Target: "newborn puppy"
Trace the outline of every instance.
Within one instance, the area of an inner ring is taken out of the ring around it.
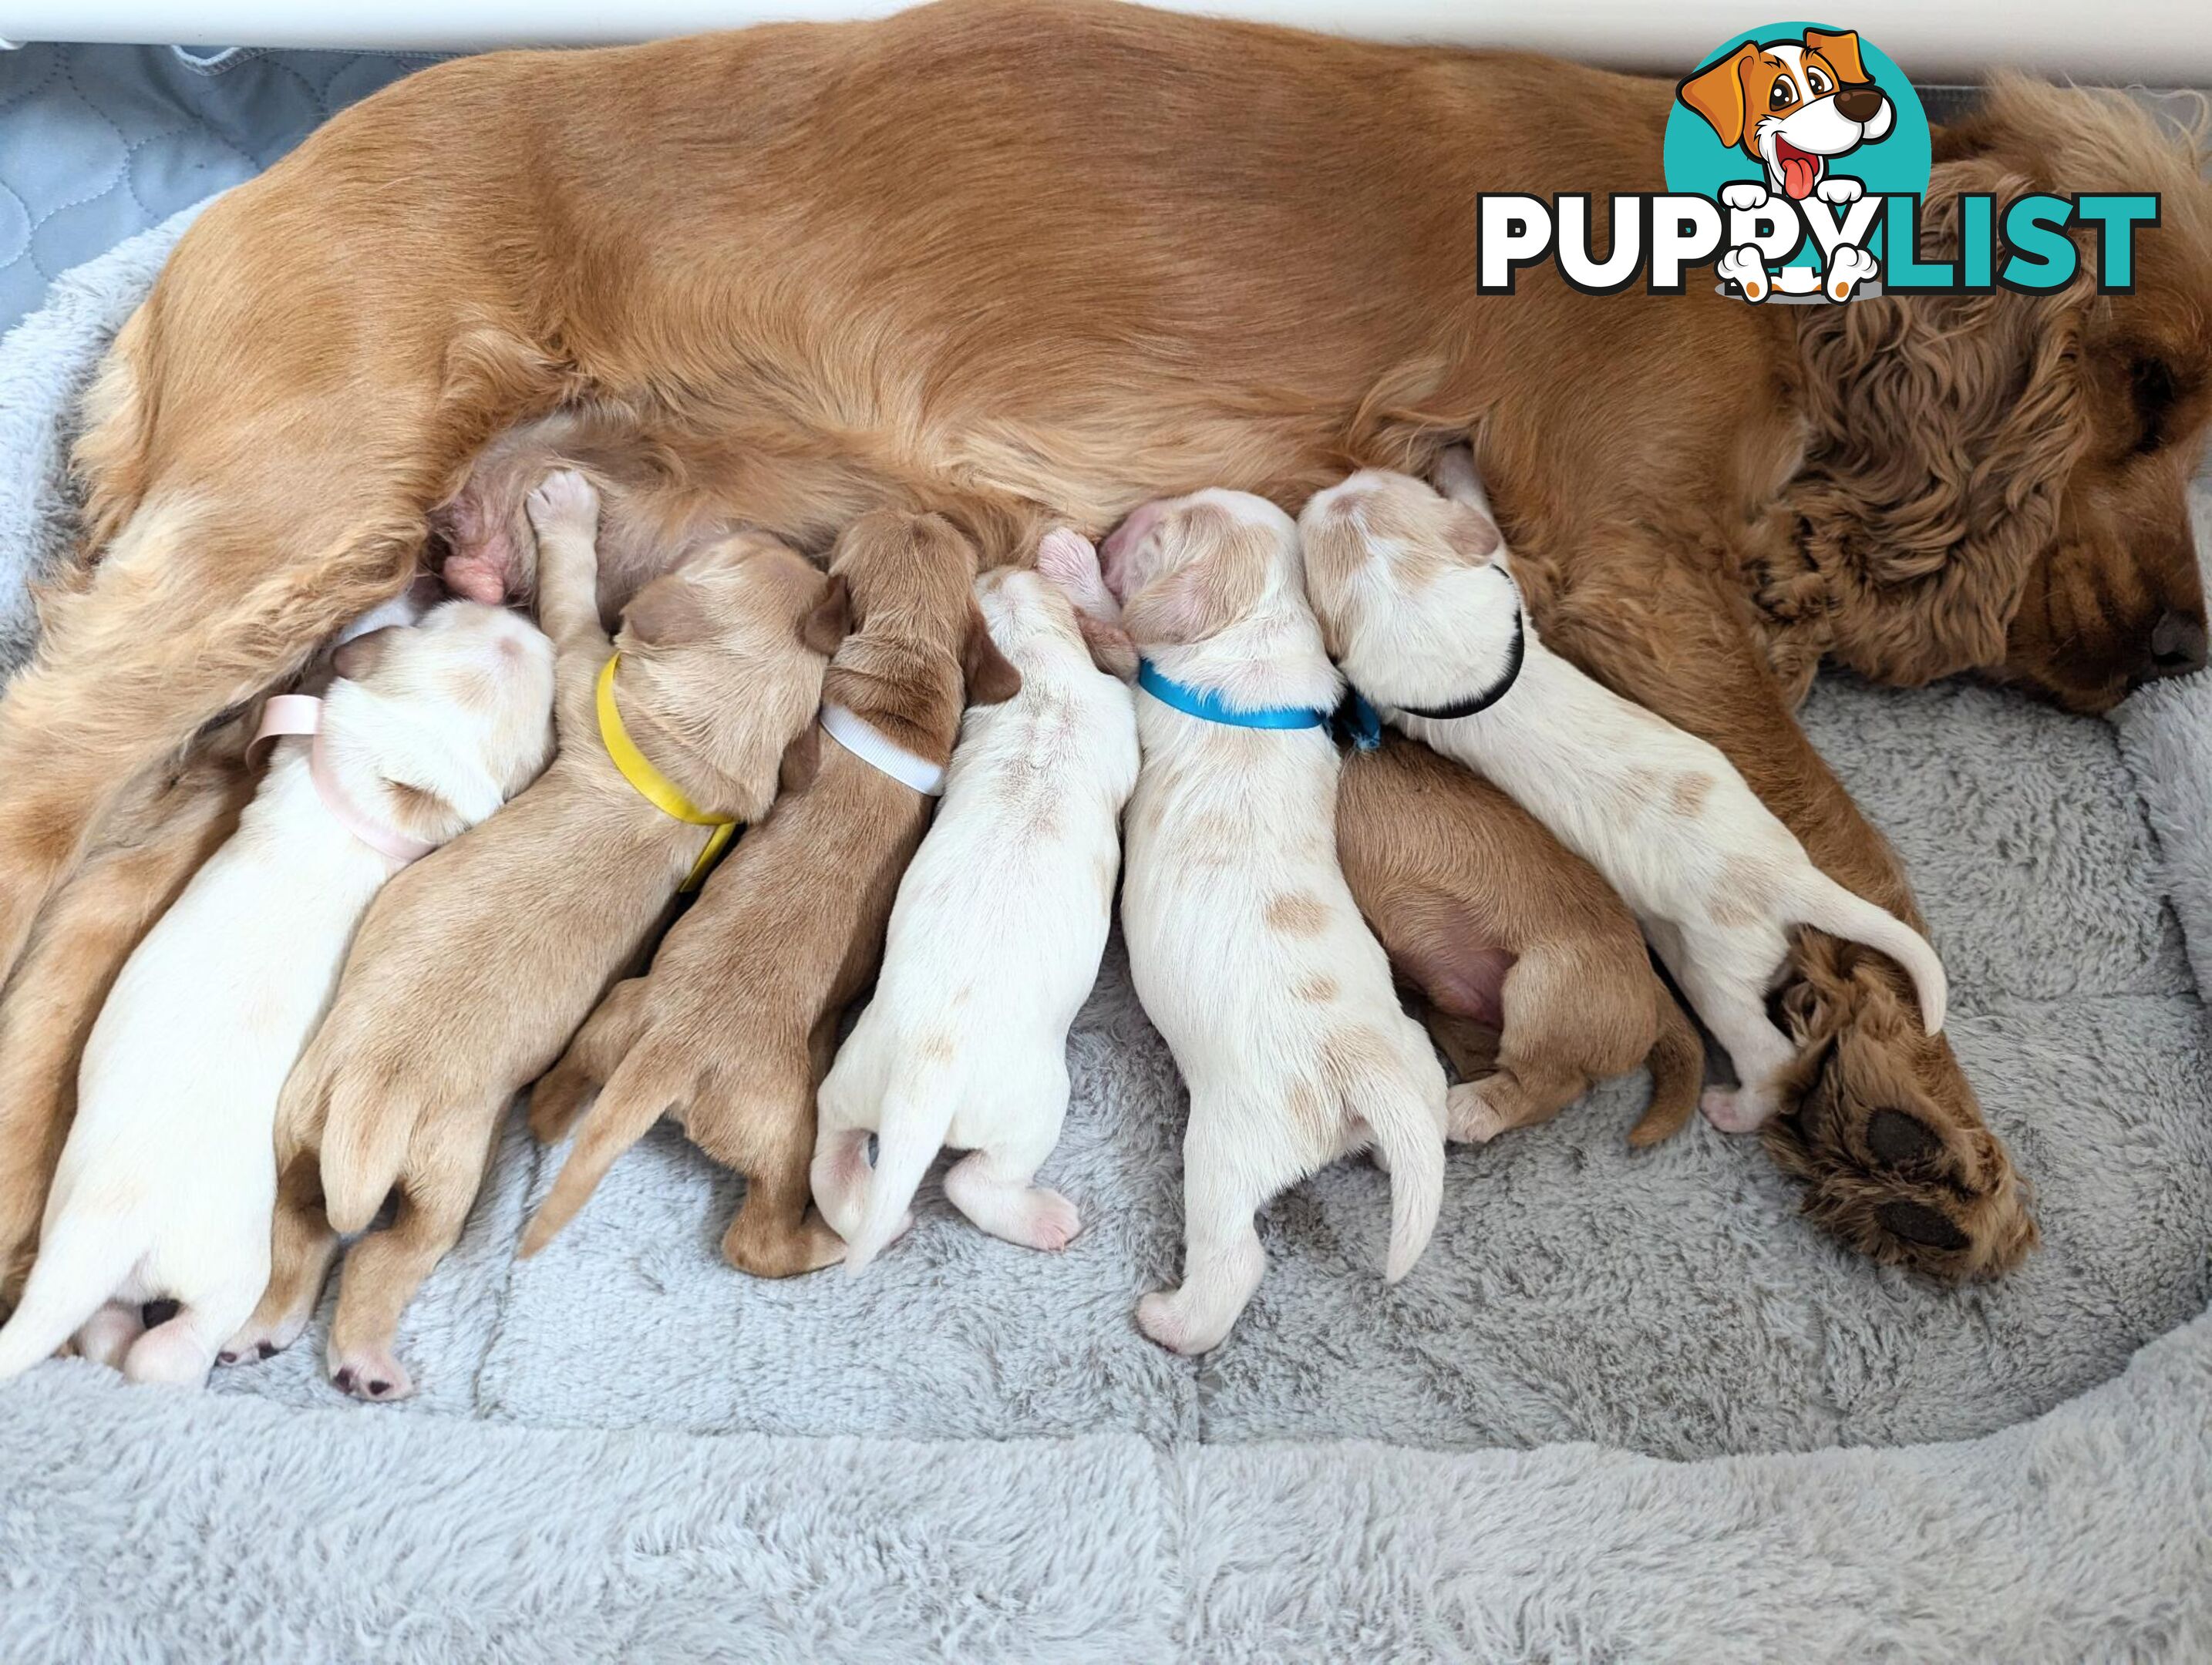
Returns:
[[[898,880],[924,834],[967,699],[993,705],[1019,692],[1019,677],[994,646],[973,593],[975,547],[943,517],[878,512],[854,521],[837,543],[830,570],[849,585],[854,625],[823,681],[824,744],[815,778],[748,835],[657,951],[649,975],[621,983],[577,1036],[565,1057],[533,1093],[531,1126],[542,1140],[562,1137],[594,1089],[601,1090],[550,1194],[525,1232],[520,1253],[535,1255],[578,1211],[613,1162],[665,1115],[675,1117],[695,1145],[748,1178],[744,1204],[723,1239],[725,1258],[753,1276],[784,1278],[839,1261],[844,1245],[807,1206],[817,1091],[828,1068],[840,1015],[876,970]]]
[[[274,1174],[270,1131],[280,1089],[319,1015],[363,908],[400,866],[491,813],[542,766],[550,742],[551,656],[546,640],[523,619],[497,609],[455,601],[410,627],[390,627],[352,642],[336,657],[337,681],[319,704],[272,706],[263,732],[287,734],[240,824],[129,957],[92,1030],[79,1075],[78,1107],[49,1195],[40,1245],[18,1310],[0,1336],[0,1380],[16,1374],[79,1332],[81,1352],[120,1361],[133,1380],[201,1383],[223,1341],[250,1314],[267,1279]],[[165,1297],[179,1303],[175,1316],[139,1334],[138,1304]]]
[[[1448,458],[1454,501],[1413,477],[1369,470],[1314,496],[1301,515],[1310,592],[1345,671],[1398,727],[1499,785],[1610,881],[1635,914],[1690,1003],[1731,1056],[1741,1087],[1705,1096],[1707,1116],[1727,1131],[1751,1131],[1771,1116],[1796,1047],[1768,1015],[1765,1000],[1785,963],[1790,927],[1802,924],[1874,947],[1900,963],[1914,979],[1929,1033],[1941,1030],[1948,990],[1941,962],[1917,932],[1823,874],[1719,750],[1610,691],[1545,648],[1522,609],[1470,460],[1462,451]]]
[[[1347,1152],[1374,1145],[1390,1166],[1393,1209],[1386,1277],[1401,1279],[1425,1248],[1439,1212],[1446,1085],[1425,1034],[1399,1007],[1383,951],[1364,924],[1338,866],[1334,836],[1339,758],[1324,722],[1341,689],[1304,595],[1296,532],[1288,516],[1257,497],[1211,489],[1139,508],[1106,543],[1104,574],[1143,663],[1138,711],[1143,762],[1129,820],[1122,919],[1137,994],[1172,1050],[1191,1096],[1185,1144],[1186,1260],[1182,1286],[1144,1297],[1136,1316],[1147,1335],[1178,1352],[1204,1352],[1222,1340],[1260,1282],[1265,1265],[1254,1215],[1272,1196]]]
[[[559,754],[550,769],[501,814],[400,878],[365,919],[330,1012],[286,1088],[277,1133],[282,1182],[274,1276],[260,1309],[228,1352],[270,1353],[296,1338],[310,1316],[339,1233],[362,1232],[396,1188],[397,1216],[350,1249],[326,1358],[332,1381],[356,1396],[389,1401],[413,1389],[392,1351],[398,1318],[421,1282],[457,1239],[480,1184],[505,1106],[552,1060],[609,982],[631,962],[724,824],[764,813],[783,772],[808,760],[823,665],[843,629],[842,588],[772,539],[745,535],[711,546],[636,594],[611,645],[596,609],[595,495],[578,475],[555,473],[532,495],[542,617],[557,655]],[[650,799],[610,754],[610,742],[640,758],[665,790]]]
[[[1021,677],[1016,698],[965,714],[935,819],[898,889],[876,992],[820,1090],[812,1192],[828,1222],[847,1242],[846,1267],[857,1274],[896,1233],[927,1165],[944,1145],[971,1152],[945,1176],[946,1198],[985,1232],[1038,1249],[1061,1249],[1079,1229],[1076,1209],[1061,1195],[1031,1182],[1057,1140],[1068,1100],[1066,1032],[1095,982],[1107,936],[1120,855],[1119,817],[1138,773],[1138,747],[1130,690],[1092,663],[1073,606],[1036,571],[989,573],[975,586],[992,639]],[[1062,544],[1080,546],[1077,559],[1095,568],[1095,554],[1073,532],[1050,533],[1039,556],[1041,568]],[[878,1143],[872,1172],[866,1154],[872,1132]]]
[[[1638,923],[1604,880],[1502,792],[1462,767],[1403,737],[1385,734],[1378,748],[1346,756],[1338,799],[1335,835],[1346,880],[1401,977],[1418,987],[1431,1007],[1429,1028],[1464,1077],[1476,1073],[1467,1025],[1496,1034],[1493,1072],[1450,1088],[1449,1137],[1474,1142],[1549,1118],[1601,1081],[1650,1062],[1655,1085],[1650,1105],[1627,1137],[1641,1148],[1678,1131],[1697,1104],[1705,1058],[1699,1036],[1651,967]]]

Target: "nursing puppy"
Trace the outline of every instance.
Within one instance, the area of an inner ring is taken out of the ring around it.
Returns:
[[[458,1238],[484,1172],[505,1106],[550,1063],[608,984],[631,962],[716,834],[711,822],[753,820],[766,811],[784,769],[805,766],[825,656],[843,631],[842,588],[773,539],[739,536],[709,547],[635,595],[611,644],[596,607],[595,495],[579,475],[555,473],[531,497],[541,616],[556,653],[558,756],[544,777],[491,821],[400,878],[364,921],[329,1015],[286,1087],[277,1135],[282,1182],[274,1278],[252,1323],[229,1351],[267,1354],[295,1340],[310,1316],[338,1233],[362,1232],[396,1189],[397,1216],[350,1249],[326,1358],[331,1380],[355,1396],[389,1401],[413,1390],[392,1348],[399,1316],[422,1281]],[[611,757],[607,736],[633,747],[689,800],[694,819],[678,818],[643,794]],[[617,726],[602,729],[608,699]]]
[[[1449,1138],[1475,1142],[1549,1118],[1599,1082],[1649,1063],[1655,1085],[1649,1109],[1627,1135],[1631,1145],[1647,1146],[1679,1130],[1698,1103],[1704,1060],[1701,1039],[1653,969],[1637,921],[1601,877],[1504,793],[1465,768],[1400,736],[1385,733],[1378,747],[1346,757],[1337,802],[1336,841],[1346,881],[1400,976],[1421,990],[1430,1030],[1464,1078],[1448,1095]],[[1479,1066],[1472,1030],[1485,1031]]]
[[[417,626],[383,629],[341,649],[313,730],[289,728],[236,832],[211,856],[128,959],[92,1029],[80,1072],[76,1115],[49,1194],[40,1244],[19,1308],[0,1336],[0,1380],[21,1372],[76,1333],[82,1352],[116,1363],[133,1379],[198,1384],[258,1299],[268,1276],[275,1173],[270,1131],[281,1087],[325,1006],[356,924],[373,896],[404,863],[489,815],[542,767],[550,744],[551,653],[543,635],[503,610],[458,601],[431,611]],[[142,1334],[137,1308],[158,1297],[178,1302],[176,1315]]]
[[[1425,1034],[1399,1007],[1384,952],[1364,923],[1337,865],[1334,833],[1339,760],[1324,722],[1341,689],[1303,592],[1297,533],[1288,516],[1255,496],[1210,489],[1140,507],[1106,543],[1104,575],[1145,666],[1137,709],[1144,761],[1129,814],[1122,918],[1136,990],[1183,1073],[1191,1101],[1185,1144],[1186,1256],[1182,1285],[1144,1297],[1136,1316],[1148,1336],[1178,1352],[1204,1352],[1222,1340],[1260,1282],[1265,1265],[1254,1215],[1271,1197],[1346,1152],[1373,1145],[1391,1169],[1392,1218],[1385,1276],[1401,1279],[1424,1249],[1438,1215],[1443,1159],[1445,1082]],[[1255,712],[1303,725],[1289,728],[1237,726]]]
[[[992,638],[1022,679],[1016,698],[966,712],[934,821],[897,890],[876,992],[822,1085],[811,1178],[813,1194],[829,1224],[845,1241],[847,1270],[859,1273],[897,1231],[921,1177],[941,1147],[970,1152],[944,1176],[945,1197],[985,1232],[1041,1250],[1061,1249],[1079,1230],[1075,1207],[1033,1178],[1057,1141],[1068,1101],[1066,1032],[1095,982],[1108,933],[1120,855],[1119,819],[1139,766],[1130,690],[1094,664],[1073,605],[1036,571],[998,571],[977,581],[977,593]],[[1047,537],[1041,567],[1065,544],[1095,570],[1095,554],[1065,530]],[[871,1133],[878,1139],[872,1172],[866,1154]]]
[[[1729,1054],[1741,1085],[1705,1095],[1706,1115],[1726,1131],[1752,1131],[1769,1119],[1796,1047],[1768,1015],[1765,998],[1784,969],[1790,927],[1803,925],[1871,946],[1897,960],[1912,978],[1928,1034],[1942,1030],[1948,987],[1940,960],[1918,933],[1825,875],[1720,750],[1613,693],[1547,650],[1524,612],[1469,457],[1456,450],[1442,465],[1450,498],[1407,476],[1366,471],[1311,498],[1301,516],[1310,595],[1346,673],[1404,732],[1484,773],[1603,874],[1632,909],[1689,1002]]]
[[[542,1140],[562,1138],[597,1089],[567,1161],[520,1244],[526,1257],[541,1249],[580,1207],[616,1158],[665,1114],[708,1156],[747,1176],[745,1200],[722,1242],[726,1261],[757,1277],[788,1277],[836,1262],[845,1246],[808,1206],[817,1091],[828,1070],[841,1013],[876,971],[898,881],[924,835],[966,700],[989,706],[1019,692],[1020,678],[994,645],[975,598],[975,547],[943,517],[878,512],[854,521],[836,545],[830,572],[848,584],[854,625],[822,681],[823,743],[815,777],[748,834],[656,952],[650,973],[617,986],[532,1096],[532,1127]]]

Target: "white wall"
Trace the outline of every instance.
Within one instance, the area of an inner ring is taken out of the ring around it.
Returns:
[[[1692,0],[1668,5],[1632,0],[1169,0],[1188,10],[1272,21],[1383,39],[1413,39],[1531,48],[1609,65],[1680,74],[1722,39],[1800,9],[1871,38],[1917,81],[1971,80],[2002,64],[2082,80],[2171,85],[2212,82],[2212,0],[1849,0],[1849,3],[1794,7],[1784,0]],[[769,20],[854,18],[898,9],[894,0],[0,0],[0,36],[9,39],[273,46],[346,46],[448,50],[513,44],[580,44],[646,39]]]

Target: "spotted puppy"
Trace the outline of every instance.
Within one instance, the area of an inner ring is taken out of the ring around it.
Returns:
[[[1074,1206],[1033,1178],[1057,1141],[1069,1097],[1066,1034],[1096,978],[1109,930],[1120,855],[1119,817],[1138,773],[1138,744],[1129,689],[1092,662],[1074,606],[1036,571],[997,571],[977,581],[978,598],[993,639],[1022,678],[1016,698],[966,712],[935,819],[898,889],[877,990],[822,1086],[811,1182],[816,1202],[848,1246],[847,1269],[859,1273],[897,1231],[926,1168],[945,1145],[971,1152],[945,1174],[945,1197],[984,1231],[1041,1250],[1062,1248],[1079,1227]],[[1073,532],[1050,533],[1038,557],[1096,566],[1096,555]]]
[[[490,813],[541,769],[550,744],[551,653],[544,637],[518,615],[453,601],[411,625],[382,629],[342,648],[327,696],[272,700],[263,732],[284,738],[235,833],[210,857],[127,960],[93,1027],[80,1069],[76,1110],[48,1198],[40,1243],[19,1308],[0,1336],[0,1380],[16,1375],[76,1334],[80,1352],[119,1365],[134,1380],[198,1384],[260,1297],[268,1275],[275,1173],[270,1136],[280,1090],[324,1007],[361,914],[395,872]],[[142,1333],[140,1305],[161,1298],[178,1303],[173,1316]]]
[[[1727,1131],[1751,1131],[1769,1119],[1796,1047],[1769,1016],[1765,1000],[1786,962],[1789,928],[1802,924],[1871,946],[1899,961],[1913,978],[1928,1033],[1941,1030],[1948,988],[1941,962],[1918,933],[1823,874],[1719,750],[1618,696],[1546,649],[1524,610],[1468,454],[1455,451],[1444,462],[1451,498],[1407,476],[1366,471],[1312,498],[1301,516],[1310,594],[1345,671],[1399,728],[1499,785],[1610,882],[1636,915],[1691,1005],[1730,1055],[1741,1087],[1706,1094],[1706,1115]]]
[[[282,1172],[274,1276],[261,1308],[234,1352],[268,1353],[295,1339],[310,1316],[339,1233],[362,1232],[395,1192],[397,1213],[350,1249],[326,1357],[331,1380],[358,1397],[391,1401],[413,1388],[392,1350],[398,1318],[422,1279],[456,1241],[482,1180],[506,1105],[553,1061],[592,1005],[649,939],[672,900],[730,824],[758,817],[785,779],[810,767],[822,669],[844,629],[843,588],[773,539],[745,535],[710,545],[634,596],[611,644],[597,611],[594,492],[578,475],[555,473],[532,496],[541,616],[557,651],[559,754],[543,778],[491,821],[400,877],[366,918],[328,1017],[287,1086],[278,1133]]]
[[[898,884],[927,826],[965,702],[992,706],[1018,693],[1021,678],[994,646],[975,597],[975,547],[943,517],[878,512],[854,521],[837,543],[830,571],[848,583],[854,625],[823,680],[821,765],[805,789],[782,797],[767,822],[750,832],[656,952],[649,975],[626,981],[610,994],[532,1097],[532,1129],[549,1142],[575,1128],[574,1144],[546,1200],[526,1228],[520,1252],[533,1255],[577,1212],[615,1160],[665,1115],[676,1119],[695,1145],[748,1178],[744,1204],[722,1240],[726,1260],[755,1276],[784,1278],[842,1259],[844,1245],[808,1205],[817,1091],[830,1066],[840,1016],[877,970]]]
[[[1304,595],[1297,532],[1288,516],[1258,497],[1212,489],[1141,507],[1105,544],[1104,577],[1141,660],[1138,711],[1143,763],[1129,815],[1122,918],[1137,994],[1172,1050],[1190,1091],[1185,1156],[1186,1251],[1182,1284],[1143,1297],[1137,1321],[1150,1337],[1178,1352],[1203,1353],[1224,1339],[1264,1274],[1255,1214],[1271,1197],[1343,1154],[1372,1145],[1390,1166],[1393,1209],[1385,1276],[1402,1279],[1425,1247],[1438,1216],[1443,1158],[1446,1084],[1425,1036],[1398,1006],[1385,954],[1363,921],[1337,864],[1334,829],[1340,762],[1324,723],[1341,689]]]

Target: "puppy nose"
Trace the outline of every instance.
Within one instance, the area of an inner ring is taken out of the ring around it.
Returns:
[[[2163,613],[2151,632],[2150,645],[2155,676],[2160,678],[2194,673],[2205,668],[2208,657],[2208,632],[2203,618],[2171,609]]]
[[[1881,111],[1885,102],[1885,95],[1875,87],[1867,85],[1844,88],[1835,94],[1834,104],[1837,111],[1847,118],[1862,125],[1871,122]]]

